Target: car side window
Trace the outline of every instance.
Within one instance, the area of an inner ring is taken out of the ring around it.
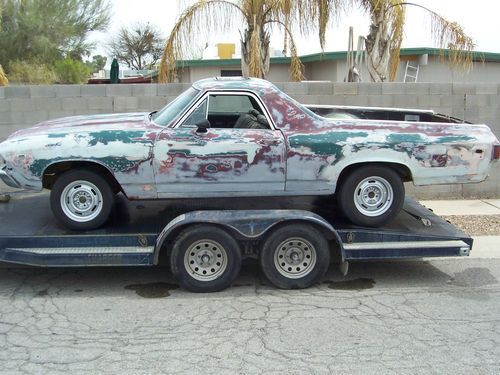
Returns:
[[[192,126],[207,118],[207,114],[208,98],[207,98],[200,103],[199,103],[197,107],[196,108],[182,124],[181,126]]]
[[[217,94],[211,94],[208,109],[208,119],[212,128],[248,129],[271,129],[264,115],[261,107],[252,96],[243,94],[239,95]]]

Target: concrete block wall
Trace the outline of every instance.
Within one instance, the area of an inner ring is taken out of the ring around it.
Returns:
[[[295,99],[305,104],[326,104],[433,109],[437,112],[456,117],[475,123],[483,123],[489,125],[500,139],[500,83],[395,83],[285,82],[275,84]],[[0,87],[0,141],[13,132],[45,120],[67,116],[102,113],[133,112],[146,112],[159,109],[189,87],[188,83],[171,84],[69,85],[37,86],[16,86]],[[479,184],[455,185],[419,188],[408,184],[407,189],[409,194],[422,198],[500,197],[500,166],[496,166],[488,180]]]

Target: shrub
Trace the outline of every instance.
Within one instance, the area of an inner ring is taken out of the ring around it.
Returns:
[[[11,83],[26,84],[53,84],[56,80],[56,76],[53,70],[47,65],[34,62],[20,61],[11,61],[9,64],[8,77]]]
[[[84,63],[80,61],[71,59],[66,59],[55,62],[55,71],[57,76],[60,83],[73,84],[80,84],[86,82],[91,72],[89,67]]]

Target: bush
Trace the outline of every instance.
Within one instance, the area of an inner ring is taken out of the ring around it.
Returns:
[[[33,62],[19,61],[13,61],[9,63],[8,77],[11,83],[26,84],[53,84],[56,80],[56,76],[53,70],[48,65]]]
[[[60,83],[73,84],[78,84],[85,83],[89,77],[91,72],[89,67],[84,63],[80,61],[76,60],[69,59],[66,59],[55,62],[55,71],[57,76]]]

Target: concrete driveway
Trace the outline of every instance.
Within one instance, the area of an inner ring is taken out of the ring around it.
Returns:
[[[67,269],[63,270],[21,269],[0,269],[0,374],[156,374],[189,373],[218,374],[253,373],[330,374],[335,373],[376,374],[499,374],[500,367],[500,259],[475,259],[469,258],[406,262],[387,262],[352,264],[349,275],[344,279],[332,268],[322,284],[306,290],[282,291],[266,285],[255,265],[246,266],[234,286],[224,292],[200,295],[175,289],[167,269]]]

